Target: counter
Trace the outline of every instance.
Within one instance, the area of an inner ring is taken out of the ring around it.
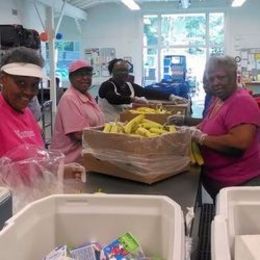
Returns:
[[[252,91],[254,95],[255,94],[260,94],[260,81],[253,81],[251,82],[245,82],[245,84],[246,88]]]
[[[196,167],[197,168],[192,168],[188,171],[151,185],[141,183],[119,178],[109,176],[96,173],[88,173],[87,182],[83,191],[89,193],[96,192],[100,190],[105,193],[137,194],[158,195],[164,195],[168,196],[176,202],[181,206],[185,214],[186,210],[186,207],[190,207],[195,206],[198,191],[200,175],[200,168]]]

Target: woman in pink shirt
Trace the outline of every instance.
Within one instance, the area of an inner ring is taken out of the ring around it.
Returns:
[[[44,148],[44,143],[41,134],[41,130],[32,113],[28,107],[29,102],[37,95],[39,82],[44,76],[43,70],[44,62],[43,58],[34,50],[23,47],[18,47],[9,52],[2,58],[0,68],[0,82],[2,86],[0,94],[0,158],[6,155],[15,154],[15,158],[9,158],[13,160],[24,160],[32,156],[29,150],[27,155],[25,149],[16,149],[20,146],[26,144],[33,145],[40,148]],[[84,169],[79,165],[69,165],[65,165],[65,177],[78,177]]]
[[[245,184],[249,181],[260,176],[260,111],[253,97],[249,95],[247,91],[237,86],[237,65],[234,59],[228,56],[221,57],[211,57],[206,64],[206,73],[210,89],[215,98],[210,107],[206,116],[197,128],[189,128],[194,140],[200,144],[205,163],[202,176],[203,185],[212,197],[214,198],[220,189],[227,186],[241,185]]]
[[[104,117],[103,113],[92,96],[87,92],[92,83],[93,68],[88,61],[81,60],[77,60],[69,65],[69,77],[71,85],[67,91],[63,95],[59,103],[55,121],[54,133],[52,142],[51,149],[61,151],[65,156],[65,162],[69,163],[72,162],[82,162],[81,152],[82,148],[82,130],[87,127],[92,127],[104,125]]]
[[[2,86],[2,90],[0,94],[0,157],[4,156],[9,151],[22,144],[32,144],[41,147],[45,147],[41,136],[41,131],[28,106],[29,103],[38,92],[38,86],[40,81],[43,76],[43,72],[42,70],[44,63],[43,59],[35,51],[22,47],[13,50],[13,51],[2,58],[1,65],[1,75],[0,79]],[[20,154],[21,158],[26,155]]]

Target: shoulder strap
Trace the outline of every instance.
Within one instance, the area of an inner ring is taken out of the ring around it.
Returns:
[[[108,81],[113,85],[114,89],[114,91],[117,95],[121,96],[120,95],[117,91],[117,88],[114,82],[112,81]]]
[[[126,84],[127,84],[129,88],[131,93],[130,96],[132,98],[134,98],[135,94],[135,92],[133,87],[131,83],[130,82],[126,82]]]

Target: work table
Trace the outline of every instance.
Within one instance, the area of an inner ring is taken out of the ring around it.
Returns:
[[[150,185],[119,178],[109,176],[97,173],[88,173],[87,181],[84,192],[90,193],[100,191],[105,193],[128,194],[135,194],[158,195],[165,195],[169,197],[179,204],[184,212],[186,212],[186,207],[193,207],[195,204],[198,190],[200,175],[200,168],[193,168],[193,166],[190,170],[174,176],[164,180]]]

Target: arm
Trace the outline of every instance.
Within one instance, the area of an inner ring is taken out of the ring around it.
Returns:
[[[105,83],[104,81],[100,87],[99,92],[99,97],[101,98],[105,98],[110,104],[115,105],[125,104],[129,104],[131,103],[131,99],[130,97],[126,97],[119,95],[116,94],[114,90],[114,87],[111,82],[107,81]]]
[[[81,108],[75,100],[74,96],[69,96],[67,95],[61,100],[59,104],[57,113],[58,113],[62,122],[62,123],[64,134],[71,138],[75,143],[81,143],[82,137],[82,129],[89,126],[88,116],[81,113]]]
[[[186,117],[184,119],[184,125],[191,126],[196,126],[200,124],[202,120],[201,118]]]
[[[77,131],[79,132],[75,132],[68,134],[70,138],[74,141],[81,143],[82,143],[82,131]]]
[[[232,155],[239,155],[239,150],[241,155],[252,143],[254,139],[256,132],[256,127],[255,125],[247,124],[243,124],[245,125],[240,125],[231,129],[228,134],[223,135],[219,136],[206,136],[203,142],[203,145],[220,152]]]
[[[135,92],[135,96],[141,97],[143,96],[148,99],[161,100],[169,100],[169,98],[170,94],[167,94],[154,89],[148,89],[141,86],[137,84],[132,84],[134,88]]]

